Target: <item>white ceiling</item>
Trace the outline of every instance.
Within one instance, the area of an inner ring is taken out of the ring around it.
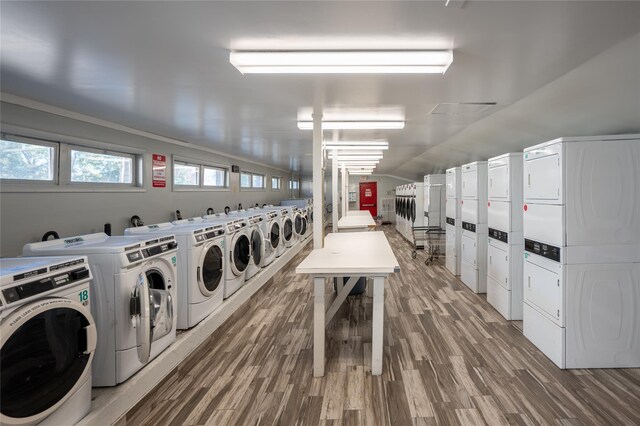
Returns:
[[[627,118],[636,111],[640,118],[640,107],[628,95],[640,86],[614,91],[622,99],[609,99],[604,116],[597,107],[563,124],[563,114],[549,116],[548,109],[560,104],[569,109],[565,84],[583,91],[592,84],[602,86],[612,70],[624,74],[608,84],[614,88],[635,81],[629,69],[596,68],[587,61],[640,31],[640,2],[519,2],[466,1],[462,7],[444,7],[444,0],[428,2],[274,2],[2,2],[0,75],[2,91],[156,134],[198,144],[261,162],[310,174],[311,132],[296,129],[297,109],[313,105],[315,96],[322,96],[325,107],[399,107],[405,110],[407,123],[404,130],[343,132],[341,138],[388,138],[391,146],[376,172],[412,178],[464,162],[516,149],[554,133],[588,134],[640,126]],[[227,60],[231,49],[305,48],[454,49],[454,61],[445,75],[301,75],[241,75]],[[429,115],[438,103],[497,102],[497,106],[476,114]],[[638,37],[624,44],[632,71],[640,68]],[[583,72],[554,89],[551,83],[582,66],[601,71]],[[628,58],[624,52],[617,59]]]

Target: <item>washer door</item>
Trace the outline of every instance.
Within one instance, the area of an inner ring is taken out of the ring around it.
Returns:
[[[201,255],[197,272],[198,285],[201,292],[204,296],[212,296],[220,286],[223,278],[223,252],[219,244],[213,244],[208,247],[207,246]]]
[[[284,240],[285,242],[289,242],[292,238],[293,234],[293,228],[292,221],[291,219],[287,217],[284,221],[283,226],[283,234]]]
[[[277,248],[280,242],[280,225],[275,221],[274,220],[271,224],[269,234],[269,238],[270,244],[273,249]]]
[[[251,252],[254,264],[259,267],[262,267],[265,254],[265,246],[263,243],[264,238],[262,232],[260,228],[257,228],[252,231],[251,236]]]
[[[251,258],[251,245],[248,237],[243,233],[237,233],[233,236],[231,247],[232,247],[231,258],[231,268],[233,273],[237,276],[241,275],[246,269]]]
[[[416,205],[415,198],[412,198],[411,201],[411,221],[414,222],[415,222],[416,216]]]
[[[140,273],[137,278],[130,300],[130,315],[134,321],[136,330],[137,352],[139,361],[144,364],[150,360],[151,344],[153,339],[152,318],[154,301],[150,292],[146,274]]]
[[[301,233],[302,235],[306,235],[307,231],[307,227],[308,221],[306,217],[307,216],[304,216],[302,222],[302,229]]]
[[[298,236],[303,234],[304,223],[304,219],[300,213],[297,213],[295,217],[294,226],[294,230],[296,235],[298,235]]]
[[[92,360],[97,341],[96,328],[90,312],[82,305],[69,299],[57,298],[45,298],[19,307],[0,322],[0,423],[16,425],[38,423],[47,417],[74,394],[90,374]]]

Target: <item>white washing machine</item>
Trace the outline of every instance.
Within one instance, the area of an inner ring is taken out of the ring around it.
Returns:
[[[280,256],[282,252],[280,251],[281,245],[281,228],[278,211],[274,210],[262,210],[265,220],[263,223],[263,229],[266,239],[266,243],[265,266],[269,265],[275,258]]]
[[[301,241],[306,238],[305,236],[307,233],[307,227],[306,208],[296,208],[293,221],[294,227],[294,233],[297,241]]]
[[[91,409],[92,363],[96,346],[97,332],[90,310],[91,299],[90,282],[92,278],[86,257],[79,256],[0,259],[0,375],[1,379],[0,398],[0,425],[57,425],[78,423]]]
[[[461,245],[461,281],[476,293],[486,293],[487,289],[487,204],[487,161],[478,161],[461,166],[462,176],[462,185],[461,190],[462,194],[461,207],[462,232]]]
[[[174,314],[176,294],[177,244],[174,235],[149,237],[117,236],[109,237],[104,232],[29,244],[23,247],[23,256],[59,255],[86,255],[93,275],[91,286],[92,301],[91,308],[96,324],[98,338],[93,364],[93,385],[98,387],[105,386],[114,386],[125,381],[175,341],[177,319]]]
[[[462,231],[461,208],[461,189],[462,175],[460,167],[446,169],[446,198],[445,203],[446,225],[446,251],[445,266],[454,276],[459,276],[461,272],[461,245]]]
[[[488,213],[487,217],[488,227],[487,268],[487,300],[499,313],[509,320],[521,320],[523,305],[523,288],[522,283],[524,244],[522,229],[522,153],[510,153],[488,159]]]
[[[251,245],[250,236],[248,233],[248,223],[246,218],[227,216],[222,214],[204,216],[205,223],[218,224],[222,225],[225,229],[224,248],[225,246],[224,261],[224,275],[225,279],[224,292],[224,299],[228,298],[244,285],[246,278],[247,269],[251,261]]]
[[[255,210],[247,210],[249,211],[239,212],[238,216],[245,218],[247,221],[247,232],[249,236],[251,253],[251,260],[247,266],[246,275],[247,280],[253,277],[260,272],[264,265],[266,254],[266,246],[265,235],[263,229],[263,224],[265,220],[264,216]]]
[[[293,208],[289,206],[275,206],[269,207],[279,212],[281,237],[281,242],[278,256],[282,255],[286,250],[294,245],[296,241],[295,239],[293,217]]]
[[[175,235],[178,245],[177,316],[177,329],[187,329],[195,326],[222,304],[224,295],[224,228],[223,224],[215,225],[186,220],[176,221],[177,225],[168,222],[159,224],[125,229],[125,235],[144,236],[156,234]]]
[[[640,168],[640,135],[615,135],[608,136],[556,139],[524,150],[523,178],[524,182],[523,228],[525,237],[523,334],[560,368],[640,368]]]

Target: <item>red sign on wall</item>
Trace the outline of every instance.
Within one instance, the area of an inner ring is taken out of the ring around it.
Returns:
[[[162,188],[166,187],[166,155],[153,154],[152,171],[152,186],[155,187]]]

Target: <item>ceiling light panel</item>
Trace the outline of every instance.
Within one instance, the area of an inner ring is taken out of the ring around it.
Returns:
[[[328,149],[329,155],[331,158],[335,152],[339,156],[353,156],[362,155],[366,156],[373,155],[381,157],[385,152],[381,150],[342,150]]]
[[[363,160],[379,160],[383,158],[383,156],[381,155],[359,155],[347,156],[339,155],[335,158],[337,158],[339,162],[342,161]],[[333,155],[329,155],[329,159],[333,159]]]
[[[345,51],[333,50],[321,51],[299,50],[297,51],[231,51],[230,56],[230,62],[242,73],[316,73],[325,74],[348,73],[361,73],[365,74],[376,73],[444,73],[453,61],[453,52],[449,50],[384,50],[376,51],[372,50],[358,51],[353,50]]]
[[[404,121],[327,121],[323,120],[322,124],[323,130],[399,130],[403,129],[405,124]],[[298,121],[298,128],[301,130],[313,130],[313,121]]]
[[[379,150],[384,150],[388,149],[388,141],[325,141],[325,148],[329,149],[352,150],[368,150],[372,149]]]

